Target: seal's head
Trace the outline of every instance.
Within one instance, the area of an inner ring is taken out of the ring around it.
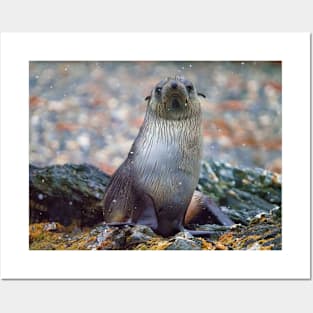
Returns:
[[[198,96],[205,96],[202,94],[197,92],[195,87],[192,82],[182,77],[171,78],[170,77],[160,81],[152,91],[150,96],[146,97],[146,100],[148,100],[148,109],[159,117],[170,120],[181,120],[189,118],[196,112],[200,110],[200,101]]]

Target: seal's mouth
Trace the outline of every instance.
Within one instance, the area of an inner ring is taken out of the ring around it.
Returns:
[[[171,105],[173,109],[177,109],[180,108],[181,104],[179,100],[178,100],[176,97],[172,99]]]
[[[170,106],[173,110],[182,109],[185,107],[188,102],[186,97],[180,94],[172,94],[169,102],[170,104]]]

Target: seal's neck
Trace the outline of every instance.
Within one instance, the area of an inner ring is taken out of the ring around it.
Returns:
[[[201,119],[201,114],[193,114],[190,118],[181,120],[173,120],[165,119],[155,116],[155,113],[150,110],[147,110],[144,122],[140,130],[139,137],[142,142],[143,146],[150,146],[153,144],[158,144],[162,143],[168,146],[187,146],[196,144],[202,142]]]

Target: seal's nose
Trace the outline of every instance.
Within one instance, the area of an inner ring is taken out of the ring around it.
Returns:
[[[177,84],[176,82],[172,82],[171,84],[171,88],[174,89],[176,89],[178,85]]]

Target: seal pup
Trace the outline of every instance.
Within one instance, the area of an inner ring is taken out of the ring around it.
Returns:
[[[197,219],[204,211],[208,212],[211,220],[220,224],[229,225],[234,224],[217,206],[211,203],[207,197],[195,190],[199,179],[201,155],[202,151],[201,109],[199,96],[205,96],[198,92],[192,82],[182,77],[163,79],[158,83],[146,99],[148,102],[144,121],[126,159],[113,175],[108,185],[103,202],[103,216],[105,222],[112,225],[139,224],[150,226],[155,232],[165,237],[173,235],[178,232],[184,230],[184,226]],[[195,230],[190,233],[197,235]],[[205,232],[200,232],[201,236]]]

